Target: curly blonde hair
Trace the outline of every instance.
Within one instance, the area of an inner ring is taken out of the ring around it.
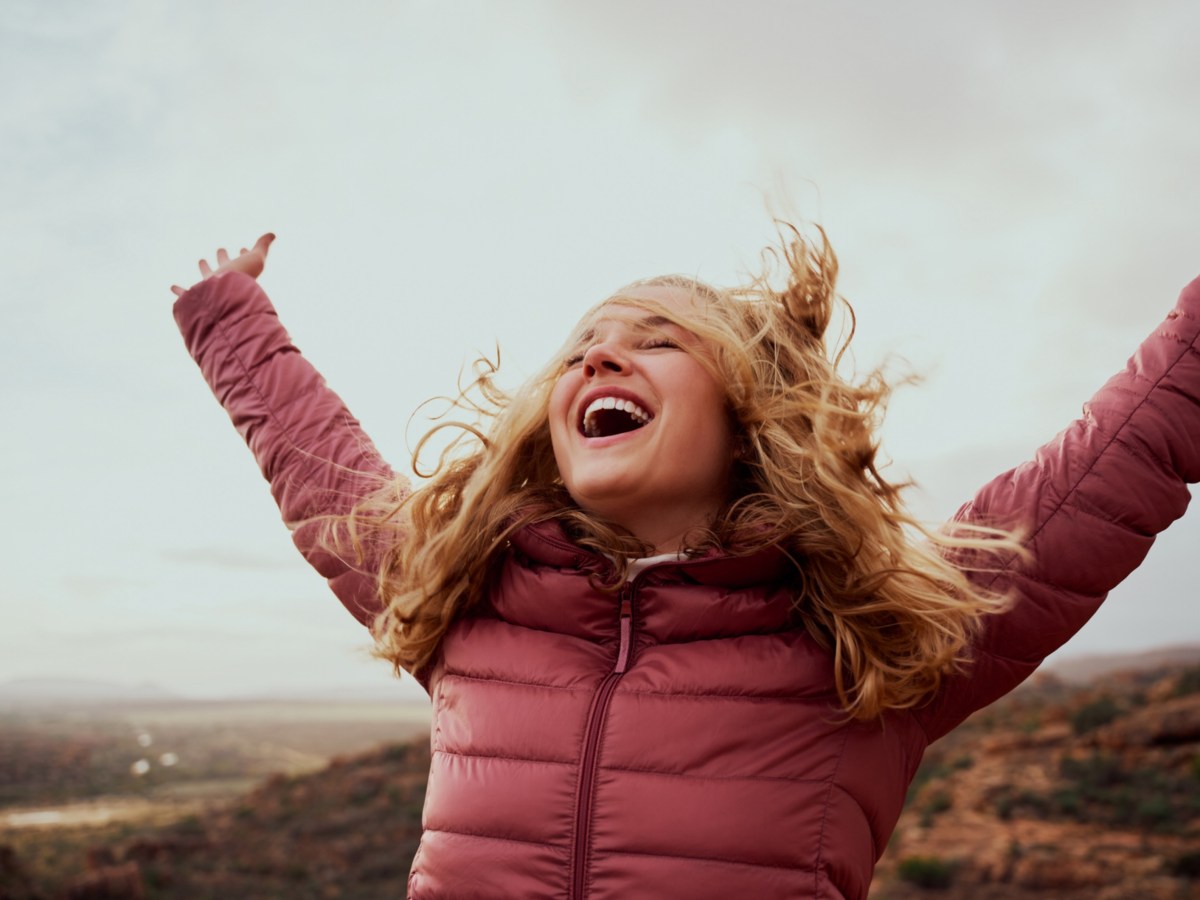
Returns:
[[[738,445],[729,499],[712,524],[688,534],[688,548],[742,555],[775,545],[794,561],[794,608],[800,620],[833,654],[837,693],[847,715],[870,720],[887,710],[914,706],[936,689],[944,676],[968,663],[970,645],[985,616],[1004,607],[1006,599],[978,587],[950,558],[969,555],[979,567],[1000,554],[1022,553],[1014,534],[978,525],[930,531],[906,512],[901,496],[906,484],[885,480],[877,466],[877,430],[891,389],[879,369],[855,383],[838,372],[853,332],[853,311],[835,291],[838,263],[823,230],[808,241],[795,228],[781,223],[779,246],[764,252],[763,273],[742,286],[724,291],[680,275],[649,279],[637,285],[666,285],[692,292],[694,316],[618,293],[583,318],[580,329],[608,302],[645,306],[696,334],[708,352],[698,356],[727,389],[729,413]],[[559,478],[547,416],[550,393],[563,367],[560,355],[516,393],[508,396],[494,382],[498,362],[479,361],[457,404],[473,413],[474,422],[442,423],[417,444],[416,460],[434,433],[449,426],[463,429],[434,464],[430,482],[412,493],[398,482],[356,507],[338,534],[363,556],[365,546],[384,547],[378,584],[385,611],[375,620],[376,654],[415,673],[430,663],[448,627],[482,599],[515,531],[534,522],[557,518],[577,543],[623,561],[651,550],[631,534],[578,508]],[[851,326],[845,339],[829,348],[826,334],[838,305],[843,303]],[[781,269],[785,284],[776,290],[771,283]],[[624,579],[618,563],[613,583]]]

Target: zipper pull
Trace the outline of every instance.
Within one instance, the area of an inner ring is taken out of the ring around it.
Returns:
[[[619,623],[619,647],[617,659],[613,672],[617,674],[623,673],[627,667],[630,651],[632,627],[632,602],[626,588],[622,593]]]

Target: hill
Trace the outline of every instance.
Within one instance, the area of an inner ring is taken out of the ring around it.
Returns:
[[[1200,897],[1200,666],[1116,673],[1080,689],[1049,675],[980,713],[930,749],[909,794],[909,802],[878,869],[872,900],[913,900],[941,888],[943,896],[998,900],[1169,900]]]
[[[229,785],[239,793],[276,771],[294,774],[321,768],[335,756],[409,738],[428,730],[428,705],[374,702],[251,700],[213,701],[113,701],[69,707],[52,705],[0,709],[0,829],[14,810],[38,810],[53,805],[120,798],[159,799],[204,793],[229,794]]]
[[[386,746],[352,758],[337,759],[320,772],[298,776],[278,775],[223,809],[189,817],[165,827],[132,836],[115,844],[94,846],[87,854],[87,872],[59,881],[26,865],[10,847],[0,846],[0,900],[43,900],[64,895],[69,900],[155,900],[198,900],[215,897],[235,897],[244,900],[304,900],[322,898],[369,900],[396,895],[405,880],[419,839],[421,812],[429,763],[428,740]]]
[[[1200,659],[1200,644],[1179,644],[1130,653],[1089,654],[1054,657],[1042,667],[1042,671],[1068,682],[1082,684],[1117,672],[1150,671],[1193,664]]]
[[[912,900],[929,895],[977,900],[1171,900],[1200,896],[1200,664],[1113,674],[1080,687],[1048,674],[978,714],[928,751],[895,835],[881,860],[871,900]],[[366,900],[400,893],[416,846],[429,756],[426,739],[336,760],[322,771],[274,778],[224,808],[99,843],[90,853],[90,874],[75,876],[67,897],[82,900],[112,896],[188,900],[210,897]],[[16,854],[0,845],[0,899],[39,900],[60,889],[35,873],[21,874],[26,852],[17,844]]]

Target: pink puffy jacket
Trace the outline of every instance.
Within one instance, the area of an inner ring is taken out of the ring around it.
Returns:
[[[925,747],[978,709],[1012,689],[1087,621],[1107,592],[1141,562],[1156,534],[1185,511],[1188,483],[1200,479],[1200,282],[1185,289],[1175,310],[1070,426],[1027,463],[989,483],[958,515],[963,518],[1026,523],[1035,563],[988,576],[998,587],[1014,587],[1020,600],[1009,613],[989,620],[970,671],[950,679],[928,703],[866,725],[839,719],[830,658],[791,618],[784,560],[768,552],[752,558],[707,557],[645,569],[617,596],[596,591],[587,577],[607,564],[547,525],[519,533],[488,602],[452,627],[425,682],[433,701],[433,760],[424,812],[424,834],[407,887],[410,898],[562,898],[600,900],[639,898],[864,898]],[[287,521],[345,509],[364,487],[349,471],[388,472],[355,420],[290,342],[264,292],[247,276],[233,274],[200,283],[179,300],[174,311],[188,348],[257,458]],[[300,527],[295,542],[358,619],[368,624],[377,606],[373,582],[313,545],[314,532]]]

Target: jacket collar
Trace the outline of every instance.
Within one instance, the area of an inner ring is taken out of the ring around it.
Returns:
[[[677,573],[683,580],[725,588],[745,588],[757,585],[777,585],[788,580],[795,569],[794,561],[778,546],[767,546],[744,556],[727,555],[715,547],[704,554],[690,559],[657,564],[647,571]],[[601,573],[612,565],[605,557],[578,546],[567,536],[560,521],[551,520],[524,526],[513,535],[512,542],[516,550],[536,563],[563,569],[574,569],[589,573]]]

